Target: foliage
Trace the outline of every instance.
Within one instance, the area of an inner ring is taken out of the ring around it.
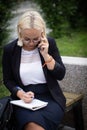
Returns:
[[[0,98],[6,96],[10,95],[9,89],[8,91],[7,88],[5,86],[0,84]]]
[[[14,6],[15,7],[19,1],[17,0],[0,0],[0,46],[1,46],[5,43],[7,38],[8,38],[9,32],[8,28],[7,27],[9,26],[9,22],[11,18],[13,18],[12,10]],[[21,1],[23,0],[19,0]]]
[[[44,13],[44,17],[47,22],[48,27],[53,30],[52,31],[51,34],[55,37],[60,37],[62,33],[63,34],[71,35],[72,29],[75,28],[73,29],[80,27],[86,26],[87,28],[87,19],[86,14],[87,16],[87,9],[86,11],[87,6],[87,2],[86,1],[78,0],[79,1],[75,0],[48,0],[44,1],[46,0],[41,1],[43,0],[35,0],[35,2],[37,2],[40,6],[42,10]]]
[[[87,57],[87,47],[86,49],[87,43],[87,32],[83,31],[85,32],[79,31],[81,32],[76,31],[78,32],[73,32],[71,37],[65,36],[64,36],[60,38],[58,38],[56,39],[57,45],[59,49],[62,56],[68,56],[83,57]]]
[[[5,40],[6,39],[4,38],[8,36],[7,32],[8,32],[7,28],[8,24],[8,20],[12,17],[10,10],[11,12],[11,8],[12,0],[8,0],[10,1],[6,0],[6,1],[0,0],[0,38],[1,46]],[[8,5],[8,3],[9,3],[9,4]]]
[[[10,20],[12,20],[10,19],[14,17],[14,13],[13,15],[12,10],[14,10],[18,5],[21,1],[24,1],[22,0],[0,0],[0,64],[1,62],[2,52],[3,48],[2,50],[4,44],[7,42],[8,42],[9,35],[11,30],[9,28],[8,30],[9,22]]]

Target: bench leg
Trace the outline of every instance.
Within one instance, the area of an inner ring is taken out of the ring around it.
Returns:
[[[75,122],[75,126],[76,130],[84,130],[84,123],[83,119],[82,106],[82,101],[78,102],[73,108],[74,118]]]

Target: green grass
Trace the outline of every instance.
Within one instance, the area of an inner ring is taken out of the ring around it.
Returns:
[[[6,96],[10,95],[10,93],[7,89],[3,84],[2,79],[2,68],[0,66],[0,98]],[[0,64],[1,66],[1,61]]]
[[[87,32],[79,32],[77,33],[78,32],[74,33],[70,36],[65,36],[61,38],[57,39],[56,38],[57,45],[59,49],[61,55],[63,56],[67,56],[82,57],[87,57]]]
[[[7,89],[3,84],[0,84],[0,98],[6,96],[10,95],[10,93]]]

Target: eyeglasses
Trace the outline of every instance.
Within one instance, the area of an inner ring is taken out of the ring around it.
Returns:
[[[26,44],[30,44],[28,43],[33,42],[35,44],[40,42],[41,40],[40,36],[39,38],[32,39],[26,38],[22,39],[22,41]]]

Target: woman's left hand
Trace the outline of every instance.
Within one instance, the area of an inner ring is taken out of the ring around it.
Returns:
[[[44,35],[41,39],[41,41],[39,45],[38,44],[38,48],[40,48],[40,52],[43,57],[45,57],[49,54],[48,53],[49,44],[47,39]]]

